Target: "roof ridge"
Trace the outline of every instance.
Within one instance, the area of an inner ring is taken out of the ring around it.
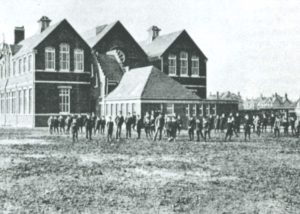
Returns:
[[[145,89],[148,84],[148,83],[150,79],[150,77],[154,67],[153,65],[149,66],[146,67],[149,67],[150,70],[148,75],[147,80],[144,85],[142,91],[141,95],[139,96],[142,97],[144,95]]]

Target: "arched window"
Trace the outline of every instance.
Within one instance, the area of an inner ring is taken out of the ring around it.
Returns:
[[[55,69],[55,49],[51,47],[47,47],[45,50],[45,70],[52,71],[56,70]]]
[[[74,70],[77,71],[81,72],[84,71],[84,51],[81,49],[75,49],[74,52]]]
[[[64,43],[60,45],[60,71],[69,71],[70,67],[70,49],[68,44],[67,44]]]
[[[180,54],[180,74],[183,76],[187,76],[188,74],[188,53],[184,51],[183,50]]]

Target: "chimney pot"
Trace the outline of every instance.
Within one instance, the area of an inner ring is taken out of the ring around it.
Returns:
[[[40,30],[39,28],[40,33],[44,31],[45,29],[49,27],[51,20],[46,16],[42,16],[38,21],[38,22],[40,25]]]
[[[25,30],[24,26],[20,26],[22,27],[15,27],[14,34],[14,44],[18,44],[20,41],[24,40],[25,36]]]
[[[156,39],[159,35],[159,32],[162,30],[158,28],[158,27],[154,25],[152,26],[148,29],[149,37],[149,42],[151,42]]]

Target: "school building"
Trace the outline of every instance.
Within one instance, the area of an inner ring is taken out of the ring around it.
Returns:
[[[94,27],[87,31],[79,34],[66,19],[50,25],[51,21],[48,17],[44,16],[39,20],[39,31],[33,36],[25,38],[25,27],[15,27],[15,44],[8,44],[4,42],[0,44],[0,126],[6,126],[35,127],[46,126],[47,118],[51,115],[57,115],[82,114],[94,112],[98,115],[112,115],[119,109],[125,113],[129,111],[143,114],[147,111],[158,110],[168,114],[175,113],[184,117],[188,116],[228,113],[237,109],[239,105],[234,101],[219,99],[207,99],[207,58],[187,32],[183,30],[163,35],[159,35],[161,30],[156,25],[148,29],[148,37],[145,41],[137,42],[120,21]],[[145,93],[133,98],[129,92],[137,90],[131,87],[138,87],[152,94],[145,100]],[[148,82],[152,82],[155,87],[149,87]],[[137,81],[138,76],[142,81]],[[124,93],[125,89],[128,93]]]

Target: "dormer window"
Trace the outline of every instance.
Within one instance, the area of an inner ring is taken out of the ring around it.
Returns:
[[[83,72],[84,70],[84,51],[81,49],[75,49],[74,52],[74,69],[76,73],[76,71],[79,72]]]
[[[70,69],[70,49],[68,44],[61,44],[60,47],[60,71],[69,71]]]
[[[170,54],[168,58],[169,62],[169,75],[171,76],[175,76],[176,74],[176,55],[174,54]]]
[[[199,57],[195,56],[192,56],[191,60],[192,66],[191,70],[192,76],[199,76]]]
[[[47,47],[45,50],[45,70],[50,71],[54,71],[55,69],[55,49],[51,47]]]
[[[180,74],[183,76],[187,76],[188,74],[188,53],[184,51],[183,50],[180,54]]]

